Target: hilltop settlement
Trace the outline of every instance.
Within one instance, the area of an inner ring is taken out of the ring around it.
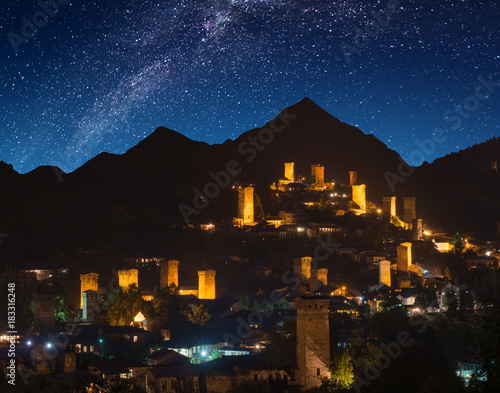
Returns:
[[[203,392],[396,392],[493,392],[499,381],[500,223],[497,236],[477,236],[472,230],[448,230],[454,225],[420,213],[426,210],[417,194],[372,191],[370,175],[354,168],[347,171],[291,157],[276,167],[266,169],[266,183],[237,169],[237,162],[212,168],[209,177],[177,201],[178,221],[163,220],[161,210],[142,215],[125,202],[111,206],[105,224],[93,232],[74,232],[68,221],[59,221],[58,242],[38,244],[38,252],[24,252],[13,221],[1,244],[5,261],[0,277],[2,296],[0,335],[0,392]],[[134,187],[132,192],[157,205],[153,191]],[[496,162],[483,170],[496,176]],[[92,195],[86,190],[80,206]],[[492,217],[478,217],[491,225]],[[29,236],[45,238],[40,231]]]

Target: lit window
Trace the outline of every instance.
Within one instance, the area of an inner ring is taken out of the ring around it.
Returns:
[[[138,340],[138,336],[134,336],[133,338],[133,342],[137,342]]]

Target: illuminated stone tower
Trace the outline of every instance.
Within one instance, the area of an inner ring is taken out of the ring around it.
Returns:
[[[359,185],[353,185],[352,188],[352,198],[353,202],[357,204],[362,212],[363,213],[367,212],[366,211],[366,196],[365,192],[366,188],[366,185],[363,184]]]
[[[170,260],[168,261],[160,261],[160,288],[164,288],[168,286],[173,283],[178,288],[178,270],[179,260]]]
[[[384,284],[389,287],[391,287],[391,262],[386,260],[379,262],[379,284]]]
[[[411,250],[412,244],[408,242],[406,242],[397,247],[397,266],[398,270],[408,272],[409,268],[412,264],[412,254]]]
[[[312,257],[311,257],[305,256],[307,257],[298,258],[294,258],[294,268],[295,274],[300,276],[304,279],[310,279],[311,277],[311,267]]]
[[[216,295],[215,279],[216,271],[211,269],[204,271],[198,271],[199,280],[198,295],[199,299],[215,299]]]
[[[285,172],[284,177],[290,181],[290,182],[294,182],[294,162],[288,162],[290,163],[285,163]]]
[[[299,383],[305,388],[320,386],[322,377],[329,379],[331,378],[330,363],[330,349],[329,320],[328,313],[330,300],[328,297],[316,296],[310,297],[299,297],[294,300],[297,310],[297,362],[299,377]]]
[[[310,270],[311,274],[310,281],[310,292],[314,293],[316,290],[322,287],[327,285],[327,279],[328,269],[324,268],[319,268],[321,269],[312,269]]]
[[[357,185],[358,179],[358,172],[356,171],[351,171],[349,172],[350,176],[350,186],[352,186]]]
[[[403,221],[407,223],[411,223],[413,219],[416,219],[416,198],[414,197],[405,197],[404,200]]]
[[[412,220],[412,240],[414,241],[418,241],[423,240],[423,234],[422,219],[416,219]]]
[[[98,274],[94,273],[90,273],[86,274],[80,274],[81,288],[81,297],[80,308],[84,307],[83,306],[83,293],[86,291],[98,291]]]
[[[243,220],[243,225],[249,224],[254,222],[254,187],[248,187],[244,188],[238,188],[238,218]]]
[[[316,169],[315,181],[315,185],[318,187],[323,187],[324,185],[324,166],[317,166]]]
[[[127,270],[118,270],[119,281],[119,285],[124,291],[128,290],[129,286],[133,284],[135,284],[138,288],[138,270],[136,269],[131,269]]]
[[[178,269],[179,261],[177,260],[169,260],[168,263],[168,285],[173,284],[177,287],[178,287]]]
[[[314,186],[317,187],[321,187],[321,189],[324,185],[324,167],[319,164],[312,164],[311,167],[311,178]]]
[[[394,196],[390,197],[383,197],[383,215],[384,219],[389,220],[394,216],[396,215],[396,198],[397,197]]]

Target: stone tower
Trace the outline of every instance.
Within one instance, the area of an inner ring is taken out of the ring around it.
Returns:
[[[352,188],[352,198],[353,202],[357,204],[362,212],[363,213],[367,212],[366,211],[366,195],[365,191],[366,189],[366,185],[363,184],[359,185],[353,185]]]
[[[412,240],[415,241],[419,241],[423,240],[423,234],[422,219],[413,219],[412,222]]]
[[[290,182],[294,182],[294,162],[284,163],[285,167],[285,170],[284,177],[290,181]]]
[[[246,187],[244,188],[238,188],[238,218],[243,220],[243,226],[254,222],[254,187]]]
[[[322,287],[327,285],[327,279],[328,269],[324,268],[319,268],[321,269],[312,269],[310,270],[311,274],[310,281],[310,292],[314,293],[316,290]]]
[[[127,270],[118,270],[119,281],[119,285],[124,291],[128,290],[129,286],[133,284],[135,284],[138,288],[138,270],[136,269],[131,269]]]
[[[94,273],[90,273],[86,274],[80,274],[81,288],[81,297],[80,308],[84,307],[83,306],[83,293],[86,291],[98,291],[98,274]]]
[[[324,185],[324,166],[317,166],[316,169],[315,181],[315,185],[318,187],[323,187]]]
[[[358,179],[358,172],[356,171],[351,171],[349,172],[350,176],[350,186],[352,186],[357,185]]]
[[[34,332],[40,335],[45,335],[55,329],[55,295],[52,293],[47,293],[39,294],[37,293],[33,295],[34,309],[33,313],[34,323]]]
[[[168,263],[168,280],[167,285],[174,284],[177,288],[178,286],[178,269],[179,261],[177,260],[169,260]]]
[[[391,287],[391,262],[386,260],[384,260],[379,262],[379,284],[383,284],[389,287]]]
[[[160,288],[164,288],[168,286],[173,283],[178,288],[178,270],[179,260],[170,260],[168,261],[160,261]]]
[[[100,311],[99,297],[98,292],[89,290],[82,293],[83,297],[82,310],[82,319],[87,322],[91,322]]]
[[[295,274],[299,276],[303,279],[310,279],[311,277],[311,267],[312,257],[304,256],[306,257],[298,258],[294,258],[294,268]]]
[[[199,280],[198,295],[199,299],[216,299],[216,294],[215,279],[216,271],[211,269],[204,271],[198,271]]]
[[[313,296],[311,297],[299,297],[295,299],[295,303],[297,310],[297,362],[299,377],[298,382],[305,388],[320,386],[321,382],[320,377],[331,378],[330,363],[330,346],[329,323],[328,311],[330,298],[321,296]]]
[[[390,197],[383,197],[383,216],[385,220],[390,220],[392,217],[396,215],[396,198],[397,197],[394,196]]]
[[[405,197],[404,200],[403,221],[407,223],[411,223],[413,219],[416,219],[416,198],[414,197]]]
[[[311,167],[311,175],[314,187],[323,187],[324,185],[324,167],[319,164],[312,164]]]
[[[401,245],[397,247],[397,266],[398,270],[408,272],[409,268],[412,264],[412,253],[411,251],[412,243],[407,242],[405,243],[401,243]]]

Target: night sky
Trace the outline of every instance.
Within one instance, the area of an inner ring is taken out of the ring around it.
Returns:
[[[307,96],[340,120],[373,134],[413,164],[419,164],[415,140],[430,138],[435,127],[446,129],[446,140],[424,155],[428,161],[500,135],[500,53],[499,49],[500,7],[496,1],[457,0],[449,1],[406,0],[364,1],[207,0],[161,1],[60,0],[57,12],[53,5],[46,11],[34,0],[2,0],[0,7],[0,158],[23,174],[40,165],[56,165],[65,171],[71,171],[102,151],[122,153],[150,134],[159,126],[171,128],[195,140],[218,143],[264,124],[283,109]],[[486,84],[490,75],[493,82],[489,88],[480,82],[480,76]],[[54,14],[45,18],[40,11]]]

